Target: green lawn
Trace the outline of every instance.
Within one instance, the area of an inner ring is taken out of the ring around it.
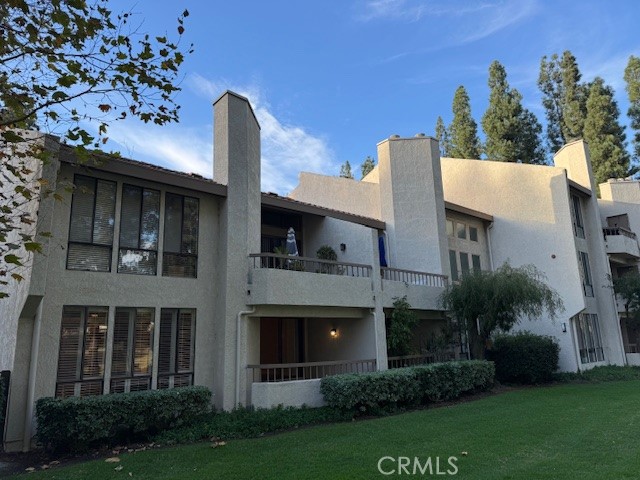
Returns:
[[[377,469],[378,460],[384,456],[418,458],[423,465],[429,457],[442,459],[441,471],[451,468],[446,463],[448,457],[457,457],[458,474],[453,478],[470,479],[640,479],[640,381],[594,384],[575,384],[515,391],[453,406],[415,412],[372,420],[315,427],[258,439],[230,441],[226,446],[211,448],[209,443],[121,455],[122,470],[114,471],[115,464],[96,461],[29,475],[30,479],[48,478],[67,479],[147,478],[152,479],[351,479],[394,478],[399,475],[382,476]],[[449,475],[436,475],[435,462],[433,475],[400,475],[399,478],[447,478]],[[393,469],[393,462],[388,461],[382,465],[385,470]]]

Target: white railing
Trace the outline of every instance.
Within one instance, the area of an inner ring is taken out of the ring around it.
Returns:
[[[402,282],[414,285],[421,285],[435,287],[445,287],[448,282],[448,277],[445,275],[431,273],[386,267],[382,267],[381,270],[382,278],[386,280]]]
[[[250,377],[253,382],[276,382],[302,380],[323,378],[328,376],[346,373],[360,373],[374,371],[376,370],[376,359],[367,359],[365,360],[356,360],[317,362],[271,364],[248,365],[247,368],[250,372]]]

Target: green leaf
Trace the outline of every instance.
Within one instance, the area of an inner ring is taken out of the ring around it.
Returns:
[[[7,254],[9,255],[5,255],[4,259],[6,263],[10,264],[14,264],[20,266],[24,265],[20,262],[20,261],[19,257],[13,254]]]
[[[26,242],[24,245],[25,249],[29,252],[35,252],[42,253],[42,244],[38,242]]]

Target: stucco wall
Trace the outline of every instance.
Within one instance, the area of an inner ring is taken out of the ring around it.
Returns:
[[[310,407],[320,407],[326,405],[324,398],[320,392],[320,379],[313,379],[309,380],[304,380],[284,382],[262,383],[253,383],[251,389],[251,400],[254,407],[259,408],[271,408],[281,405],[285,407],[299,407],[303,405]]]
[[[330,319],[320,318],[309,318],[306,323],[308,344],[307,349],[307,361],[314,362],[341,360],[367,360],[376,358],[374,321],[371,315],[359,318],[334,318]],[[332,328],[337,329],[337,337],[331,337],[329,333]]]
[[[356,263],[368,265],[372,265],[374,252],[371,240],[372,229],[364,226],[328,217],[305,217],[303,226],[306,252],[305,257],[315,257],[317,249],[324,245],[329,245],[334,249],[340,262]],[[345,250],[341,251],[340,244],[345,244]],[[374,255],[378,255],[377,248]]]
[[[293,199],[341,211],[372,218],[380,219],[380,199],[378,185],[370,181],[364,182],[355,180],[312,173],[302,172],[299,177],[299,185],[288,195]]]
[[[442,158],[442,167],[445,198],[454,203],[479,210],[495,216],[491,232],[491,251],[495,269],[508,260],[513,267],[532,263],[546,276],[547,283],[558,292],[564,301],[565,311],[554,321],[544,317],[534,321],[522,320],[518,328],[556,337],[561,347],[560,367],[564,370],[576,370],[578,366],[570,331],[562,333],[562,323],[569,325],[569,318],[585,308],[578,265],[569,205],[568,187],[564,170],[559,168],[486,161],[452,159]]]

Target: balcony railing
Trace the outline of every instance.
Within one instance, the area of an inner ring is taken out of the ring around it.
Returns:
[[[250,254],[249,256],[253,263],[253,268],[281,269],[305,272],[326,274],[357,277],[365,277],[370,278],[372,268],[370,265],[324,260],[315,258],[292,256],[270,253],[260,253],[258,254]]]
[[[607,236],[614,236],[621,235],[635,240],[637,235],[633,232],[622,227],[608,227],[603,229],[603,233],[605,241]]]
[[[403,282],[408,284],[429,286],[436,287],[446,287],[449,278],[445,275],[393,268],[383,267],[381,269],[383,279],[393,281]]]
[[[247,365],[252,382],[275,382],[314,379],[325,378],[323,377],[346,373],[360,373],[374,371],[376,370],[376,359],[368,359],[366,360],[332,361],[324,362],[314,362],[279,364],[271,364]]]

